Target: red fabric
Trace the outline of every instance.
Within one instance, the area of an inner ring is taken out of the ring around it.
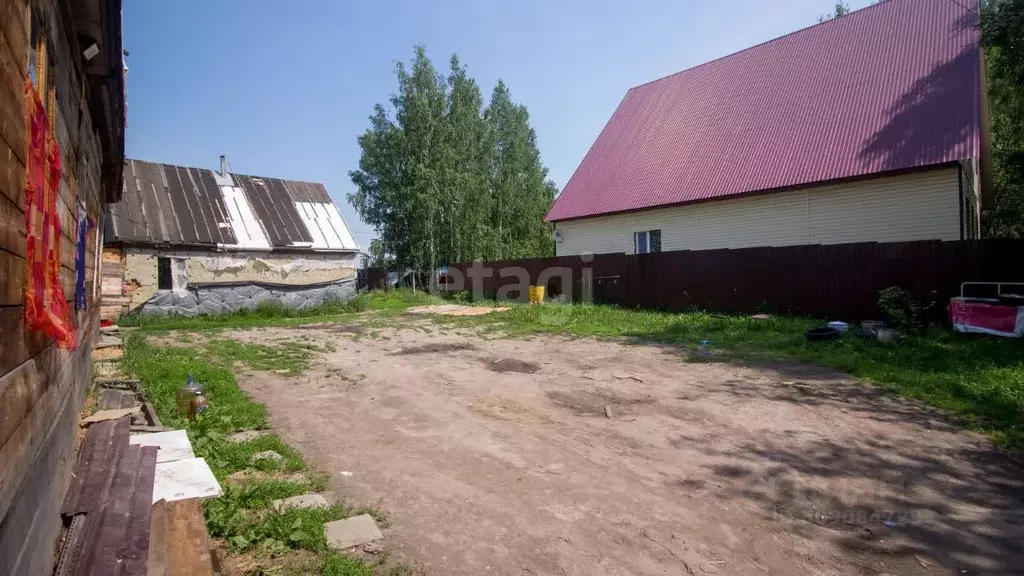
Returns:
[[[62,235],[57,206],[61,168],[60,153],[42,103],[30,81],[26,79],[25,102],[27,108],[28,150],[26,169],[25,207],[27,272],[24,296],[25,316],[28,327],[45,333],[56,341],[59,347],[69,349],[76,348],[76,333],[70,309],[60,281]]]
[[[894,0],[877,4],[629,90],[546,217],[553,221],[728,197],[741,194],[945,163],[979,155],[979,55],[978,0]]]
[[[965,302],[957,300],[952,300],[949,305],[950,320],[952,324],[975,328],[979,328],[1001,333],[1011,334],[1017,331],[1018,308],[1013,306],[998,305],[978,302]]]

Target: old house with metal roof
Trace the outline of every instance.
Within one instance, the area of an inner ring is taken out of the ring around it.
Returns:
[[[192,314],[252,307],[269,298],[295,307],[315,306],[327,298],[347,298],[353,293],[358,246],[323,184],[230,173],[222,156],[220,171],[127,159],[124,169],[124,194],[105,219],[103,281],[105,316],[109,318],[130,310]]]
[[[557,255],[841,243],[971,239],[979,237],[980,210],[989,200],[988,124],[977,0],[888,0],[629,90],[545,218],[555,223]]]

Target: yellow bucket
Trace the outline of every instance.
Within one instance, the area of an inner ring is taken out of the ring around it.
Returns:
[[[535,286],[531,285],[529,288],[529,300],[530,304],[539,304],[544,301],[545,291],[545,286]]]

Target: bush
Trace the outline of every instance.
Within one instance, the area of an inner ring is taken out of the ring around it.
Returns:
[[[937,307],[937,296],[935,292],[915,297],[899,287],[893,286],[879,291],[878,306],[888,324],[900,330],[908,332],[921,332],[936,313]]]

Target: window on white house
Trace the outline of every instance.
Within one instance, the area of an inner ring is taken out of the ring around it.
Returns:
[[[634,232],[634,248],[636,254],[652,253],[661,251],[661,230],[651,230],[649,231]]]

